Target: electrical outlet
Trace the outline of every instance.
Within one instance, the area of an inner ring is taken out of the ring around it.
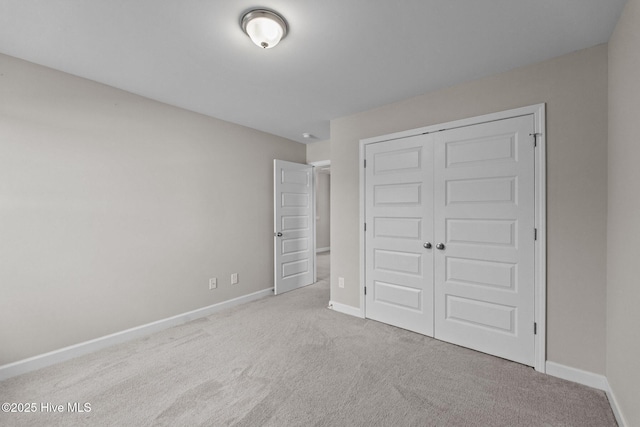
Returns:
[[[339,277],[338,280],[338,284],[339,288],[344,288],[344,279],[343,277]]]
[[[237,284],[238,282],[238,273],[235,273],[231,274],[231,284]]]
[[[217,278],[210,278],[209,281],[209,288],[210,290],[218,288],[217,287]]]

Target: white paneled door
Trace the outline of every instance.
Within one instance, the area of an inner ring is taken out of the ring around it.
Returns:
[[[418,332],[446,341],[532,366],[534,362],[534,259],[535,237],[534,125],[533,114],[457,128],[396,140],[366,145],[365,192],[365,249],[366,317]]]
[[[315,281],[315,198],[312,166],[279,160],[274,160],[274,291],[276,295],[311,284]]]
[[[366,264],[366,317],[427,335],[433,336],[433,249],[431,243],[433,232],[433,175],[431,170],[433,149],[428,135],[420,135],[397,141],[389,141],[371,145],[366,152],[366,223],[367,227]]]
[[[434,133],[435,162],[434,167],[434,206],[435,241],[443,247],[435,250],[435,337],[440,339],[528,365],[534,366],[534,212],[534,127],[533,116],[529,115]]]

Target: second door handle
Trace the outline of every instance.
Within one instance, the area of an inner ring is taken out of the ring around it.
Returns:
[[[439,250],[443,250],[445,249],[445,245],[442,243],[438,243],[436,246],[437,249]]]

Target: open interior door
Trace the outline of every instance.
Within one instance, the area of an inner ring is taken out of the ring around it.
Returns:
[[[278,160],[274,160],[274,290],[276,295],[314,283],[316,279],[315,252],[315,199],[313,166]]]

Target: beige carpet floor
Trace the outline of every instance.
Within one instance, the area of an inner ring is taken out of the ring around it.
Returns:
[[[341,314],[328,309],[327,258],[323,258],[317,284],[276,297],[269,297],[158,333],[66,362],[0,382],[1,402],[29,402],[63,404],[69,402],[90,403],[91,411],[82,413],[0,413],[0,426],[437,426],[616,426],[614,416],[603,392],[539,373],[530,368],[386,325]]]

